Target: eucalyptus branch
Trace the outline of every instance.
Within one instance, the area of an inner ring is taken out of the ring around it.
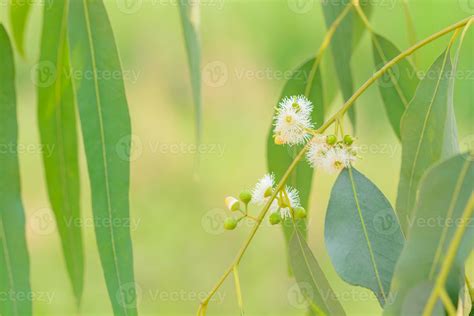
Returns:
[[[320,128],[315,131],[315,134],[322,134],[335,122],[342,119],[345,113],[364,92],[386,72],[400,61],[409,56],[422,47],[450,32],[465,26],[469,22],[472,17],[468,17],[430,36],[409,48],[387,63],[370,78],[356,91],[352,97],[348,99],[340,109],[323,124]],[[233,262],[227,269],[212,289],[208,295],[201,303],[198,310],[198,315],[205,315],[209,301],[221,286],[228,276],[234,271],[234,267],[238,266],[242,258],[254,237],[271,205],[281,190],[283,190],[288,179],[302,158],[303,158],[312,141],[309,141],[294,159],[277,185],[271,196],[261,211],[255,224]],[[334,32],[326,34],[325,44],[327,38],[331,39]]]

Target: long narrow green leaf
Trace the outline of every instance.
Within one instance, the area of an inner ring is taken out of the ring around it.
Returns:
[[[353,95],[353,79],[351,67],[351,57],[355,41],[354,40],[354,30],[356,30],[353,14],[348,14],[339,25],[335,32],[331,41],[331,46],[335,69],[344,101],[348,99]],[[350,0],[328,0],[322,2],[323,12],[328,29],[350,2]],[[348,113],[354,128],[356,125],[356,115],[353,107],[352,106]],[[360,32],[358,32],[358,38],[360,38]]]
[[[201,85],[201,72],[200,68],[201,60],[201,55],[199,37],[199,2],[191,0],[179,0],[178,2],[186,46],[188,61],[191,77],[191,82],[195,108],[196,126],[196,132],[197,142],[200,143],[201,137],[202,106]]]
[[[290,241],[290,255],[292,270],[302,293],[310,304],[310,311],[317,315],[331,315],[344,316],[345,312],[343,308],[325,276],[323,271],[314,256],[301,233],[296,229]]]
[[[408,238],[396,268],[391,295],[394,299],[393,303],[388,306],[385,315],[402,315],[405,307],[418,311],[420,316],[426,302],[427,296],[422,296],[413,295],[421,288],[429,284],[427,289],[429,293],[439,272],[446,263],[448,249],[456,232],[462,225],[469,224],[456,255],[446,287],[453,302],[457,306],[458,294],[464,283],[463,266],[468,255],[474,248],[474,228],[472,224],[472,217],[461,220],[462,215],[471,196],[474,185],[474,160],[471,154],[458,155],[431,168],[421,181],[416,207],[409,227]]]
[[[446,120],[445,134],[444,137],[443,157],[447,157],[455,155],[460,153],[460,148],[458,138],[458,133],[454,105],[454,91],[456,80],[457,67],[459,62],[460,57],[464,40],[467,33],[473,22],[472,20],[464,27],[454,58],[452,76],[451,75],[448,90],[448,110]]]
[[[109,295],[115,315],[136,315],[136,293],[134,283],[133,254],[129,223],[130,150],[131,140],[131,125],[119,57],[113,33],[104,4],[101,0],[70,1],[69,16],[69,40],[73,82],[78,105],[90,180],[95,228],[98,247]],[[112,76],[102,76],[108,73]]]
[[[25,56],[24,46],[24,42],[25,30],[33,1],[15,0],[10,0],[10,20],[12,28],[13,39],[18,50],[21,55]]]
[[[49,148],[55,148],[52,152],[44,153],[43,158],[50,202],[54,212],[68,272],[77,302],[80,303],[83,289],[84,269],[83,249],[81,228],[78,224],[80,217],[80,190],[75,109],[75,100],[70,75],[67,40],[67,22],[69,1],[55,1],[44,8],[44,21],[37,81],[38,91],[38,112],[41,143]]]
[[[416,30],[414,23],[413,17],[410,10],[408,2],[408,0],[402,0],[402,5],[404,13],[406,24],[406,28],[407,34],[409,41],[410,46],[411,46],[415,45],[417,41]],[[415,66],[417,66],[417,62],[416,53],[418,52],[414,52],[411,57],[413,62]]]
[[[0,23],[0,81],[0,144],[9,145],[10,150],[0,152],[0,298],[0,315],[25,316],[32,315],[32,303],[30,299],[24,299],[31,297],[31,291],[29,277],[29,258],[25,236],[25,217],[21,197],[19,163],[16,149],[18,142],[18,131],[16,107],[15,78],[13,51],[7,34],[4,28]]]
[[[351,284],[371,289],[376,295],[382,307],[387,303],[392,277],[396,263],[403,247],[404,239],[396,215],[389,202],[380,190],[368,179],[354,168],[350,168],[342,171],[333,187],[326,215],[325,230],[325,239],[327,248],[333,264],[339,275],[347,282]]]
[[[354,15],[353,20],[353,39],[352,37],[353,50],[355,50],[360,42],[364,33],[366,32],[366,26],[362,20],[358,17],[357,18],[357,14],[354,10],[352,13]],[[359,0],[359,5],[362,10],[367,18],[370,20],[371,17],[373,12],[374,7],[373,6],[374,2],[373,1],[365,0]]]
[[[433,63],[424,79],[420,83],[413,98],[401,120],[402,154],[402,162],[397,201],[397,210],[403,231],[408,231],[408,223],[411,218],[419,181],[428,168],[440,160],[443,156],[445,128],[448,109],[448,92],[451,73],[452,69],[449,48]]]
[[[378,85],[390,123],[398,138],[401,138],[400,131],[400,124],[403,114],[408,106],[414,95],[419,82],[416,71],[407,59],[401,61],[381,77],[378,81]],[[374,60],[377,71],[389,61],[397,56],[401,53],[395,45],[387,39],[380,35],[374,34],[372,38]]]
[[[312,118],[317,127],[323,123],[324,118],[323,95],[322,79],[320,74],[319,67],[313,72],[315,60],[314,58],[308,61],[294,71],[292,76],[286,84],[282,92],[281,97],[307,94],[308,99],[313,102],[313,109]],[[271,125],[267,140],[267,160],[268,170],[276,175],[277,179],[281,178],[292,161],[301,148],[300,146],[289,147],[275,144],[273,136],[273,124]],[[313,169],[305,162],[300,162],[297,167],[289,179],[287,184],[299,189],[302,206],[308,209],[311,186],[313,173]],[[293,224],[292,220],[286,219],[283,223],[283,227],[286,240],[288,243],[293,233]],[[306,235],[306,220],[297,220],[296,225],[303,235]]]

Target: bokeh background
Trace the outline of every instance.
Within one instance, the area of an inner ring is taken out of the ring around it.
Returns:
[[[266,171],[265,144],[273,109],[291,70],[315,54],[326,31],[319,0],[202,0],[201,8],[203,87],[203,143],[200,166],[196,169],[193,148],[195,137],[193,109],[187,64],[178,9],[174,0],[105,0],[121,56],[133,127],[131,202],[132,230],[139,309],[142,315],[193,315],[199,302],[230,263],[250,229],[250,224],[232,232],[224,232],[221,225],[225,215],[223,197],[251,187]],[[34,296],[35,315],[111,315],[111,310],[99,261],[92,223],[90,195],[82,145],[81,173],[86,265],[86,279],[82,309],[77,313],[65,268],[58,235],[47,198],[41,155],[37,125],[36,90],[32,76],[38,55],[41,24],[41,7],[54,0],[25,0],[37,3],[27,30],[27,57],[16,59],[21,170]],[[306,315],[306,309],[293,280],[288,277],[284,242],[281,230],[264,223],[239,267],[246,315]],[[359,116],[358,136],[363,158],[357,166],[382,189],[393,204],[396,196],[401,149],[388,124],[378,90],[374,84],[357,102],[356,109]],[[310,210],[309,243],[350,315],[376,315],[381,313],[375,297],[368,291],[345,284],[336,274],[324,247],[323,226],[329,191],[336,177],[318,174],[314,179]],[[474,3],[470,0],[410,0],[418,40],[474,13]],[[473,114],[474,67],[473,62],[474,38],[472,29],[466,40],[459,66],[455,102],[463,148],[474,145]],[[390,39],[402,50],[410,46],[400,0],[371,0],[375,8],[371,20],[376,30]],[[370,41],[366,33],[354,54],[352,62],[356,87],[360,86],[374,71]],[[230,277],[208,308],[209,315],[237,315],[238,311],[232,279]],[[415,53],[420,71],[426,70],[447,44],[448,35]],[[328,53],[324,59],[324,80],[329,96],[337,87],[332,68],[332,56]],[[8,25],[6,0],[0,0],[0,21]],[[342,104],[340,95],[334,95],[334,101],[326,107],[329,114]],[[468,264],[469,274],[474,275],[472,258]]]

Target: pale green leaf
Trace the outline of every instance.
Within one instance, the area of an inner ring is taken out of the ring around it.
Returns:
[[[25,56],[24,44],[25,38],[25,32],[28,19],[31,9],[33,1],[15,0],[10,0],[10,20],[12,28],[13,39],[18,50],[21,56]]]
[[[434,284],[440,270],[447,262],[447,250],[452,241],[455,234],[464,224],[472,222],[472,218],[461,219],[471,195],[474,184],[474,159],[471,154],[458,155],[431,168],[420,182],[417,204],[409,226],[408,238],[396,268],[391,295],[393,303],[388,306],[385,315],[400,315],[409,301],[422,310],[426,303],[427,296],[415,296],[414,293],[427,284]],[[446,287],[454,305],[457,305],[458,294],[464,283],[463,266],[468,255],[474,248],[474,227],[468,224],[452,266]]]
[[[301,292],[309,304],[309,308],[313,315],[333,315],[342,316],[346,313],[326,278],[324,273],[307,244],[303,235],[296,229],[290,241],[289,246],[291,265],[294,275]]]
[[[133,254],[130,232],[129,201],[130,167],[131,125],[118,51],[107,13],[102,0],[70,1],[69,16],[69,41],[73,82],[79,110],[90,181],[96,236],[101,261],[110,298],[115,315],[136,315],[136,294],[134,282]],[[115,74],[111,76],[103,76],[104,73]]]
[[[191,0],[180,0],[178,3],[182,24],[188,59],[192,89],[195,107],[196,127],[196,135],[198,143],[200,142],[201,138],[202,105],[201,84],[201,52],[199,38],[199,2]]]
[[[322,82],[319,67],[314,71],[315,58],[312,58],[294,71],[292,76],[288,81],[283,89],[280,100],[285,96],[302,95],[307,94],[308,99],[313,103],[313,108],[312,119],[316,127],[322,124],[324,119],[323,94]],[[269,172],[273,172],[278,180],[284,175],[286,170],[301,149],[301,146],[295,146],[291,147],[283,145],[275,145],[273,137],[273,123],[268,134],[267,145],[267,162]],[[302,206],[308,209],[312,182],[313,170],[306,162],[302,161],[297,166],[295,170],[290,177],[287,184],[298,189],[300,193],[300,198]],[[283,223],[283,227],[287,243],[293,234],[293,224],[291,220],[287,219]],[[297,220],[296,224],[299,228],[303,235],[306,235],[306,224],[305,220]]]
[[[377,82],[390,123],[398,138],[400,138],[400,124],[403,114],[408,106],[414,95],[419,82],[416,71],[409,61],[404,59],[386,72]],[[380,35],[374,34],[372,38],[374,60],[377,71],[381,68],[388,62],[397,56],[401,53],[395,45],[387,39]]]
[[[351,284],[371,289],[375,293],[382,307],[386,304],[392,278],[396,263],[403,247],[404,239],[396,215],[389,202],[380,190],[368,179],[354,168],[348,168],[341,172],[332,190],[326,215],[325,230],[326,247],[336,270],[343,280]]]
[[[55,1],[44,7],[43,30],[39,61],[37,65],[37,73],[36,84],[38,88],[38,120],[41,139],[41,143],[47,148],[55,148],[50,152],[44,152],[43,157],[49,198],[56,220],[68,272],[76,300],[80,304],[83,289],[84,267],[82,236],[80,223],[80,189],[75,108],[75,100],[70,75],[67,40],[67,22],[69,1]]]
[[[428,168],[443,158],[444,139],[446,120],[448,113],[448,93],[452,71],[449,48],[437,59],[427,72],[426,76],[419,84],[414,96],[402,118],[401,125],[402,153],[402,161],[397,201],[397,211],[404,233],[408,230],[408,223],[411,218],[419,181]]]
[[[0,315],[25,316],[32,315],[32,301],[24,298],[31,296],[29,258],[25,235],[25,217],[22,203],[18,156],[16,150],[5,150],[0,153],[0,296]],[[17,148],[18,142],[18,131],[16,101],[14,60],[12,48],[7,34],[4,27],[0,24],[0,81],[0,144],[10,144],[9,148]],[[10,293],[17,294],[12,296]]]

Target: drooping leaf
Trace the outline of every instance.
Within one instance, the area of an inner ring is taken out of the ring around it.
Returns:
[[[393,303],[387,306],[385,315],[399,315],[404,309],[408,300],[420,310],[424,308],[428,295],[419,297],[414,295],[423,285],[429,283],[433,285],[440,271],[447,263],[447,251],[456,232],[464,225],[468,226],[463,236],[459,248],[456,253],[446,286],[447,291],[456,307],[459,292],[464,283],[463,266],[468,255],[474,248],[474,227],[468,223],[472,223],[472,212],[469,218],[461,218],[471,197],[474,184],[474,160],[471,154],[458,155],[431,168],[423,178],[420,183],[416,207],[409,227],[408,238],[397,265],[391,292]]]
[[[403,114],[408,106],[414,95],[419,82],[416,71],[408,60],[404,59],[386,72],[378,81],[378,86],[390,123],[398,138],[401,138],[400,133],[400,124]],[[401,53],[395,45],[387,39],[380,35],[374,34],[372,38],[374,60],[376,69],[378,70],[383,67],[386,63],[397,56]]]
[[[55,1],[44,8],[44,20],[40,57],[37,70],[38,104],[38,120],[42,144],[48,148],[55,148],[50,152],[44,152],[43,157],[49,197],[56,220],[68,272],[76,300],[79,304],[83,292],[84,267],[81,226],[76,224],[80,222],[80,189],[74,93],[70,76],[67,40],[68,1]]]
[[[307,92],[307,97],[313,104],[313,108],[312,119],[315,124],[316,128],[322,124],[324,119],[323,92],[321,77],[319,67],[314,71],[315,58],[311,59],[295,70],[292,76],[283,89],[280,99],[286,96],[303,95]],[[273,123],[268,134],[267,147],[267,162],[269,172],[274,173],[277,179],[281,179],[288,167],[301,149],[301,146],[296,146],[290,147],[282,145],[275,145],[273,135]],[[300,199],[303,207],[308,208],[313,173],[313,169],[304,161],[299,163],[295,170],[290,177],[287,184],[298,189],[300,194]],[[283,227],[287,243],[293,234],[293,222],[287,218],[283,223]],[[304,236],[306,235],[306,221],[301,219],[296,221],[296,225]]]
[[[195,108],[196,126],[196,132],[197,142],[199,143],[201,139],[202,104],[201,87],[201,52],[199,38],[199,2],[191,0],[180,0],[178,3],[181,19],[186,47],[191,78],[191,82]]]
[[[366,27],[363,22],[357,15],[357,14],[355,10],[350,13],[354,15],[353,20],[353,50],[355,50],[360,42],[361,39],[363,35],[366,31]],[[359,0],[359,5],[362,10],[367,18],[370,20],[373,10],[373,2],[370,0]]]
[[[450,77],[452,69],[449,48],[435,61],[428,71],[426,76],[419,84],[414,96],[402,118],[401,125],[402,151],[402,161],[397,201],[397,211],[404,233],[408,230],[408,223],[411,217],[415,200],[417,187],[421,178],[428,168],[442,159],[443,154],[446,119],[448,114],[448,93]]]
[[[454,91],[457,75],[451,75],[450,78],[448,90],[448,107],[446,121],[445,133],[444,138],[443,157],[449,157],[460,153],[460,148],[458,138],[458,133],[454,107]],[[456,74],[464,40],[467,33],[469,29],[472,24],[472,20],[466,24],[463,31],[454,57],[453,68],[452,74]]]
[[[353,80],[351,66],[351,60],[354,38],[354,18],[353,14],[348,14],[342,21],[336,30],[331,41],[331,47],[335,68],[343,98],[345,100],[349,99],[353,94]],[[323,12],[328,29],[343,11],[350,1],[351,0],[328,0],[322,2]],[[354,128],[356,125],[356,115],[354,110],[354,106],[352,106],[348,113]]]
[[[307,244],[303,235],[296,229],[289,243],[291,265],[295,278],[300,288],[302,294],[308,302],[310,311],[316,315],[335,315],[342,316],[346,314],[343,308],[325,276],[325,275]]]
[[[134,282],[133,255],[129,223],[130,150],[131,142],[131,126],[121,67],[115,40],[106,10],[101,0],[70,1],[69,14],[69,33],[70,59],[72,69],[73,85],[79,110],[90,181],[95,229],[98,247],[109,295],[115,315],[136,315],[136,294]],[[108,73],[113,76],[103,76]]]
[[[0,144],[7,145],[14,150],[3,150],[0,154],[0,296],[0,315],[25,316],[32,315],[32,303],[30,299],[24,299],[31,296],[29,259],[25,235],[25,217],[22,203],[18,157],[16,149],[18,142],[18,132],[16,102],[14,61],[12,48],[7,34],[4,28],[0,23],[0,80]]]
[[[327,248],[333,264],[339,275],[347,282],[351,284],[371,289],[376,295],[382,307],[386,304],[393,274],[397,260],[403,248],[404,240],[396,215],[389,202],[380,190],[368,179],[354,168],[349,168],[342,171],[333,187],[326,216],[325,229],[325,239]]]
[[[21,56],[25,56],[24,46],[24,42],[25,30],[33,1],[14,0],[10,0],[10,18],[12,29],[13,39],[18,50]]]
[[[416,44],[417,40],[416,31],[412,15],[408,4],[408,0],[401,0],[404,13],[406,23],[406,27],[407,37],[408,37],[410,46],[412,46]],[[415,51],[411,56],[414,65],[417,66],[417,62],[416,53]]]

